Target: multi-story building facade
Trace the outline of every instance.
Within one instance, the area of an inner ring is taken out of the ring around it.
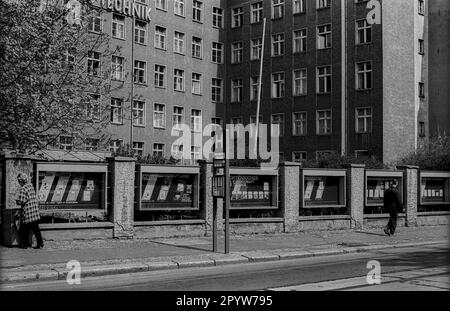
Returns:
[[[281,127],[280,151],[286,161],[300,161],[314,158],[323,153],[336,152],[360,156],[374,156],[385,162],[390,162],[417,147],[420,142],[429,135],[429,97],[436,96],[432,107],[441,108],[446,88],[429,94],[429,41],[428,0],[379,1],[347,0],[136,0],[131,1],[151,9],[148,20],[126,15],[121,1],[100,1],[107,9],[99,18],[93,32],[105,32],[111,35],[111,50],[120,47],[119,52],[103,62],[111,62],[113,84],[111,98],[103,99],[110,102],[110,123],[107,130],[113,137],[109,150],[115,151],[120,144],[129,143],[139,154],[157,154],[169,156],[176,146],[172,146],[177,137],[171,136],[173,126],[182,123],[190,124],[192,132],[200,132],[208,123],[255,123],[261,56],[263,60],[262,89],[260,119],[265,124],[279,123]],[[448,54],[448,39],[437,48],[441,60]],[[200,159],[202,151],[200,143],[191,148],[192,156]],[[263,18],[267,20],[263,55],[262,56]],[[441,117],[439,113],[431,112],[431,120]],[[433,14],[441,14],[440,10],[432,9]]]
[[[429,119],[430,125],[430,132],[431,136],[442,135],[445,133],[449,136],[450,130],[450,61],[450,1],[440,0],[434,0],[429,2],[429,57],[429,95],[430,115]]]
[[[227,73],[229,80],[227,90],[230,114],[228,121],[246,123],[255,120],[257,100],[255,89],[259,73],[260,58],[256,50],[260,49],[263,33],[263,18],[267,18],[263,64],[263,90],[260,119],[265,123],[281,123],[280,147],[285,159],[297,161],[314,157],[321,153],[334,151],[361,156],[372,155],[388,163],[403,153],[414,149],[422,137],[426,136],[428,123],[427,74],[428,69],[426,52],[428,33],[425,1],[383,1],[380,12],[376,13],[373,26],[368,23],[368,1],[343,0],[243,1],[229,1],[227,21],[228,41]],[[243,50],[243,56],[235,57],[239,49]]]

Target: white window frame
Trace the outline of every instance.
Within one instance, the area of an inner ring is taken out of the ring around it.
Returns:
[[[224,44],[220,42],[212,42],[212,55],[211,60],[213,63],[222,64],[223,62],[224,52],[223,50]],[[220,56],[220,60],[219,58]],[[221,48],[218,48],[219,47]]]
[[[112,17],[111,32],[112,38],[124,40],[126,40],[126,19],[124,16],[114,13],[113,13]],[[114,29],[114,28],[116,28],[116,34]]]
[[[237,41],[239,42],[233,42],[231,46],[231,63],[234,64],[241,63],[243,60],[243,42],[241,41]]]
[[[184,55],[185,53],[185,33],[180,32],[178,31],[174,31],[174,37],[173,52],[175,53]]]
[[[158,49],[166,50],[167,48],[167,28],[161,26],[155,25],[154,45],[155,48]]]
[[[193,21],[201,23],[202,21],[202,13],[203,3],[202,1],[194,0],[193,1],[192,7],[193,9]]]
[[[172,121],[172,128],[179,131],[182,131],[182,126],[181,126],[184,122],[184,107],[177,106],[173,106]],[[176,111],[179,110],[181,111]]]
[[[355,64],[355,86],[356,90],[369,90],[373,88],[373,71],[372,62],[368,61],[369,62],[359,62]],[[361,76],[362,80],[359,80]],[[370,80],[370,84],[369,86],[369,82]]]
[[[234,103],[242,102],[243,100],[243,79],[237,78],[239,79],[232,79],[231,84],[231,93],[232,91],[231,98],[231,102]]]
[[[355,132],[358,134],[362,134],[371,133],[373,124],[372,125],[373,119],[373,109],[370,107],[360,107],[362,108],[357,107],[359,108],[355,108]],[[363,124],[363,130],[360,130],[360,129],[359,125],[362,120]],[[364,114],[360,114],[360,111],[364,112],[362,113]],[[370,113],[367,112],[369,111]]]
[[[298,14],[307,12],[306,11],[306,0],[293,0],[293,14]]]
[[[197,109],[192,109],[191,112],[191,126],[192,132],[202,132],[202,111]],[[194,112],[199,112],[198,116],[194,114]]]
[[[273,113],[275,114],[271,114],[271,133],[272,131],[272,125],[276,124],[280,124],[280,130],[279,137],[284,137],[285,127],[285,117],[284,113]],[[280,117],[282,118],[278,120],[282,122],[274,122],[277,120],[274,118],[282,116]],[[272,132],[271,135],[273,134]]]
[[[192,94],[197,95],[202,95],[202,74],[194,72],[192,74],[191,84],[192,82]]]
[[[238,7],[231,8],[231,27],[232,29],[242,27],[243,23],[243,16],[244,10],[242,6]]]
[[[317,110],[316,113],[316,134],[321,136],[330,135],[332,134],[332,110],[330,109],[325,109],[323,110]],[[324,131],[321,132],[321,121],[325,122],[324,123]],[[322,117],[319,113],[327,113]]]
[[[222,88],[223,82],[223,80],[219,78],[212,78],[211,82],[212,96],[211,98],[212,102],[218,103],[222,102],[223,98]],[[220,83],[215,83],[218,82]]]
[[[110,110],[110,120],[111,124],[119,125],[123,125],[123,100],[121,99],[112,97],[111,99]]]
[[[305,111],[300,111],[298,112],[293,112],[292,117],[292,135],[295,136],[306,136],[307,134],[307,112]],[[301,130],[299,132],[298,129],[297,124],[299,121]],[[304,116],[304,118],[297,119],[297,115]]]
[[[192,56],[193,58],[202,59],[203,57],[203,39],[199,37],[193,36],[192,39]]]
[[[373,37],[372,29],[372,25],[370,25],[367,21],[367,19],[360,19],[362,20],[357,20],[355,23],[356,33],[355,35],[356,39],[356,43],[357,45],[368,44],[372,42],[372,35]],[[360,32],[362,33],[362,37],[361,39]],[[361,26],[360,23],[364,23]]]
[[[145,147],[144,142],[140,141],[133,141],[133,145],[132,148],[139,156],[143,156],[144,155]]]
[[[284,4],[285,6],[284,0],[272,0],[271,7],[271,18],[274,19],[280,19],[284,17],[285,13],[285,9]]]
[[[146,84],[147,82],[147,61],[135,60],[134,61],[133,71],[134,83],[139,84]],[[139,80],[139,77],[143,77],[143,81]],[[144,74],[140,75],[142,74],[138,74],[142,72]],[[143,65],[143,68],[140,66]]]
[[[133,116],[133,126],[136,127],[145,127],[146,125],[146,103],[143,101],[137,100],[133,100],[132,106]],[[141,120],[142,118],[142,122],[138,122]]]
[[[181,69],[176,69],[175,67],[174,72],[174,90],[180,92],[185,92],[185,71]],[[176,87],[178,86],[181,86],[181,88]]]
[[[262,49],[262,38],[254,38],[256,39],[251,39],[250,44],[251,48],[250,51],[250,60],[259,60],[261,59]]]
[[[317,50],[323,50],[332,48],[332,25],[330,24],[326,24],[322,25],[318,25],[317,28]]]
[[[224,9],[219,7],[213,7],[213,27],[221,29],[224,27]]]
[[[120,81],[124,81],[125,74],[124,67],[125,60],[124,57],[113,55],[111,57],[111,79],[113,80]]]
[[[252,24],[261,22],[263,18],[263,3],[261,0],[260,2],[256,2],[251,4],[251,22]]]
[[[174,0],[174,14],[178,16],[185,17],[185,0]]]
[[[161,103],[154,103],[153,108],[153,128],[158,129],[165,129],[166,127],[166,105]],[[163,108],[160,111],[159,108]]]
[[[296,30],[293,31],[293,53],[302,53],[307,51],[307,30],[305,27],[304,29],[300,29]]]
[[[307,73],[307,69],[305,68],[301,68],[293,71],[293,96],[302,96],[307,95],[308,91],[308,87],[307,78],[308,78]]]
[[[155,64],[155,66],[154,73],[155,71],[154,78],[154,86],[157,88],[166,88],[167,82],[166,77],[167,67],[163,65]],[[160,85],[160,82],[162,82],[162,85]],[[162,69],[162,71],[160,70],[158,69]]]
[[[318,66],[316,70],[316,82],[317,80],[316,90],[317,94],[328,94],[332,92],[332,66]],[[324,79],[324,89],[321,93],[320,88],[320,83],[321,79]],[[325,69],[325,71],[322,75],[320,72],[321,69]]]
[[[271,94],[272,98],[276,99],[277,98],[284,98],[285,96],[286,83],[285,80],[285,72],[276,72],[278,73],[273,73],[271,76],[271,90],[272,90]]]
[[[134,37],[135,43],[143,45],[147,45],[147,29],[148,25],[146,22],[138,20],[135,20],[135,26],[134,24],[135,30]],[[138,39],[137,41],[135,40]]]
[[[275,57],[284,55],[285,33],[276,33],[278,34],[273,34],[271,38],[272,39],[272,43],[271,45],[272,49],[271,53],[272,57]]]

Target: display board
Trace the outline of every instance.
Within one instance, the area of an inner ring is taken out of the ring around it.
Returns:
[[[420,172],[420,199],[421,205],[450,205],[450,172]]]
[[[304,189],[304,197],[305,207],[310,207],[328,205],[340,205],[339,197],[340,177],[330,176],[305,176]]]
[[[38,178],[38,199],[41,210],[58,209],[65,209],[83,210],[104,209],[104,181],[104,173],[92,172],[66,172],[44,171],[39,171]]]
[[[302,208],[338,208],[345,207],[346,204],[345,199],[346,193],[345,184],[346,172],[343,170],[303,169],[301,172],[300,182],[302,191],[301,195],[300,206]]]
[[[194,184],[196,175],[188,174],[162,174],[142,173],[142,185],[141,206],[141,210],[150,210],[156,208],[185,208],[187,207],[194,208]]]
[[[393,176],[367,176],[366,183],[366,205],[371,206],[383,206],[384,202],[384,195],[385,191],[389,188],[390,183],[396,181],[398,185],[398,189],[400,192],[400,197],[403,198],[402,183],[402,178]]]
[[[273,176],[263,175],[231,175],[231,207],[269,207],[273,206],[272,202],[273,196]]]

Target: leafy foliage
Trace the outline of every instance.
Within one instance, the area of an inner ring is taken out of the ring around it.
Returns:
[[[364,164],[367,169],[386,169],[389,167],[384,164],[376,158],[372,156],[370,157],[366,157],[358,158],[354,156],[345,155],[343,156],[335,152],[334,153],[321,155],[317,160],[310,160],[303,163],[303,167],[310,168],[323,168],[340,169],[344,168],[350,164]]]
[[[48,146],[55,145],[61,135],[73,137],[74,142],[85,143],[87,139],[94,139],[100,143],[109,140],[103,130],[108,121],[107,106],[100,104],[99,98],[111,91],[109,70],[103,70],[101,62],[99,68],[88,70],[88,57],[94,51],[101,53],[101,59],[107,60],[113,52],[108,45],[109,40],[107,34],[94,34],[89,32],[89,25],[93,15],[101,9],[93,6],[90,0],[78,0],[82,5],[82,14],[69,20],[70,15],[73,11],[64,0],[43,1],[39,0],[0,0],[0,99],[0,143],[13,149],[32,153]],[[94,71],[99,75],[92,75]]]
[[[398,161],[397,165],[410,165],[417,166],[423,170],[431,170],[450,171],[450,136],[440,135],[436,137],[431,139],[425,144],[419,147],[416,152],[411,153],[407,155]]]

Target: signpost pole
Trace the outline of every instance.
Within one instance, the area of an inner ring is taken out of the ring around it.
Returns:
[[[213,252],[217,252],[218,248],[218,241],[217,234],[218,236],[217,229],[217,203],[218,199],[214,197],[213,202]]]
[[[229,223],[230,199],[230,181],[229,166],[229,162],[227,154],[227,134],[228,130],[226,128],[225,133],[224,146],[225,168],[225,177],[224,194],[225,216],[225,254],[229,254],[230,249],[229,244],[229,233],[230,235],[229,228],[230,224]]]

